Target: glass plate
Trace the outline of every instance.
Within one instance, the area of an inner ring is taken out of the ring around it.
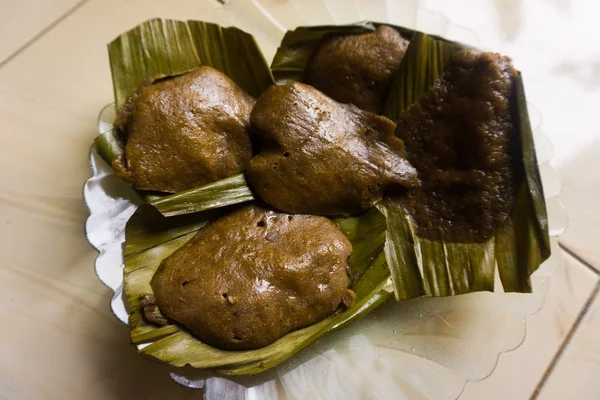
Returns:
[[[559,200],[560,180],[550,165],[552,146],[539,128],[541,120],[536,108],[530,107],[531,122],[548,206],[553,254],[532,277],[533,294],[478,293],[444,298],[422,298],[399,302],[392,299],[363,319],[338,333],[326,337],[278,367],[253,377],[233,378],[191,369],[173,369],[171,376],[176,382],[191,388],[203,388],[207,400],[339,398],[348,399],[455,399],[460,395],[466,382],[483,379],[492,373],[500,354],[518,347],[525,338],[525,319],[541,308],[545,295],[545,282],[560,260],[556,237],[566,229],[566,214]],[[233,0],[222,6],[205,0],[203,7],[178,13],[172,8],[156,7],[156,15],[177,18],[199,19],[244,29],[256,37],[267,59],[271,59],[285,31],[299,26],[350,23],[366,20],[390,23],[439,35],[475,46],[479,44],[475,33],[451,23],[443,14],[419,8],[417,0]],[[122,296],[123,271],[122,250],[125,223],[142,201],[136,193],[114,176],[106,164],[93,149],[89,155],[93,175],[84,185],[84,198],[90,212],[86,225],[88,240],[99,252],[95,267],[99,279],[114,292],[110,305],[114,315],[126,325],[128,316]],[[109,104],[100,113],[98,124],[99,134],[112,129],[115,108]]]

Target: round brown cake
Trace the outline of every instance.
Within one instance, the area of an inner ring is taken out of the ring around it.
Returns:
[[[316,323],[334,312],[343,303],[352,303],[353,293],[348,290],[347,260],[352,251],[351,244],[334,223],[323,217],[280,213],[254,205],[250,205],[221,217],[203,229],[185,245],[164,260],[152,279],[151,285],[159,308],[162,314],[184,325],[203,342],[222,349],[252,349],[267,345],[289,332]]]
[[[143,88],[131,98],[121,111],[115,123],[116,132],[125,142],[124,157],[113,162],[113,167],[117,174],[140,190],[176,192],[202,185],[234,175],[245,170],[252,156],[252,146],[247,129],[254,100],[225,75],[213,68],[202,66],[194,71],[158,82]]]

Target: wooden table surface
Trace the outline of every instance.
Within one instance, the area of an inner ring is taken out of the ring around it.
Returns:
[[[97,112],[113,98],[105,44],[122,32],[150,17],[201,18],[204,7],[221,7],[213,0],[185,0],[166,3],[155,0],[1,0],[0,5],[0,219],[3,228],[0,247],[0,399],[171,399],[202,398],[201,393],[182,388],[171,381],[164,367],[141,358],[127,340],[127,328],[116,321],[107,307],[111,292],[96,279],[93,267],[97,253],[86,242],[83,227],[88,214],[81,197],[82,183],[90,176],[87,153],[94,136]],[[554,144],[553,164],[562,177],[562,200],[569,213],[569,229],[560,239],[565,260],[550,280],[544,309],[527,320],[527,338],[521,348],[501,356],[495,372],[485,380],[468,383],[460,399],[600,399],[600,300],[599,291],[600,163],[600,44],[599,3],[591,0],[421,0],[419,5],[444,12],[454,22],[476,31],[484,46],[511,55],[524,74],[529,100],[540,110],[544,130]]]

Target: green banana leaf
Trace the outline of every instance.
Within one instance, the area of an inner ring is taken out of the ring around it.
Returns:
[[[199,21],[180,21],[164,19],[152,19],[119,36],[108,45],[109,57],[112,75],[116,109],[122,106],[130,95],[143,85],[158,79],[191,71],[201,65],[211,66],[228,76],[250,95],[256,97],[274,82],[266,62],[254,38],[250,35],[234,27],[224,28],[215,24]]]
[[[124,104],[128,97],[141,87],[158,79],[182,74],[203,65],[210,66],[224,73],[250,95],[257,97],[274,82],[270,69],[253,36],[235,27],[225,28],[215,24],[199,21],[181,21],[166,19],[153,19],[145,22],[118,37],[108,45],[109,58],[113,84],[115,105],[117,110]],[[98,137],[95,142],[97,153],[109,164],[123,153],[122,143],[109,132]],[[143,196],[148,200],[162,196]]]
[[[468,47],[459,44],[419,32],[415,32],[412,36],[404,58],[398,70],[395,75],[384,106],[384,115],[393,120],[397,119],[402,111],[419,99],[423,93],[429,89],[443,71],[449,59],[456,50]]]
[[[248,185],[244,174],[239,174],[203,186],[178,193],[157,199],[150,202],[161,213],[167,217],[198,212],[254,200],[254,196]]]

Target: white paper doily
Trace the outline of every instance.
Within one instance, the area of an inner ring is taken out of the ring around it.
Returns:
[[[544,301],[546,280],[560,261],[556,238],[566,227],[566,214],[559,201],[560,179],[549,163],[553,150],[546,136],[539,129],[541,116],[530,106],[530,115],[548,208],[554,255],[532,276],[533,294],[476,293],[448,298],[423,298],[400,302],[390,300],[365,318],[345,329],[321,340],[278,367],[254,377],[233,378],[216,376],[210,372],[187,369],[174,370],[171,375],[175,381],[192,388],[203,388],[207,400],[264,399],[455,399],[460,395],[467,380],[480,380],[492,373],[500,354],[518,347],[524,339],[526,331],[525,318],[538,311]],[[232,0],[220,9],[189,17],[206,20],[227,26],[234,25],[255,35],[267,59],[271,59],[285,31],[299,26],[350,23],[366,20],[391,23],[439,35],[476,46],[480,43],[473,32],[451,24],[445,15],[417,8],[417,2],[408,0],[264,0],[258,1]],[[90,212],[86,225],[87,240],[100,252],[95,267],[99,279],[114,292],[110,305],[116,317],[126,324],[128,316],[122,296],[123,271],[122,250],[125,223],[142,201],[135,192],[114,176],[106,164],[93,149],[90,154],[90,163],[93,175],[84,185],[84,198]],[[114,117],[114,109],[109,105],[102,110],[98,124],[99,134],[111,130]]]

